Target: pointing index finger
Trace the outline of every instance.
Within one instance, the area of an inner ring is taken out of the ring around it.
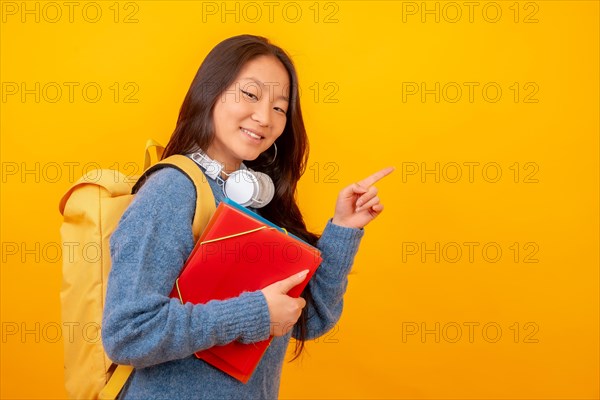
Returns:
[[[393,167],[387,167],[369,176],[358,182],[356,183],[362,187],[367,188],[374,184],[376,182],[388,175],[396,169]]]

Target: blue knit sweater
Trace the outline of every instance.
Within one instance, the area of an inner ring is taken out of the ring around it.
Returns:
[[[195,211],[196,195],[193,183],[181,172],[172,168],[165,168],[156,172],[147,180],[123,215],[111,239],[112,268],[109,277],[103,321],[102,338],[107,355],[116,363],[133,365],[135,369],[120,395],[119,399],[277,399],[282,366],[291,334],[274,338],[247,384],[241,383],[194,356],[193,352],[238,340],[246,344],[269,338],[270,321],[267,303],[261,291],[247,292],[235,298],[198,305],[183,304],[177,299],[168,298],[173,285],[194,245],[191,223]],[[308,285],[314,299],[314,306],[309,309],[308,338],[322,336],[337,323],[342,311],[342,298],[348,283],[347,277],[364,231],[335,225],[329,220],[317,245],[322,253],[323,261]],[[217,204],[225,197],[216,182],[208,178]]]

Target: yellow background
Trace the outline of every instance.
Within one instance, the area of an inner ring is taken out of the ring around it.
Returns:
[[[1,272],[1,398],[62,398],[62,344],[52,327],[60,323],[59,296],[62,263],[55,253],[61,219],[57,205],[62,194],[86,167],[121,168],[126,174],[140,173],[144,141],[151,137],[166,143],[175,125],[178,110],[196,70],[210,49],[226,37],[247,32],[268,37],[291,53],[300,75],[303,110],[311,143],[310,166],[300,184],[299,199],[309,227],[319,232],[332,214],[337,193],[344,186],[388,165],[397,166],[395,173],[378,184],[386,211],[367,228],[352,273],[341,320],[333,332],[309,345],[306,357],[284,367],[280,395],[284,399],[366,398],[397,399],[597,399],[599,395],[598,257],[599,7],[598,1],[477,2],[471,21],[464,2],[345,1],[277,3],[270,21],[268,7],[258,1],[261,19],[243,2],[226,4],[233,14],[221,15],[222,2],[177,1],[97,2],[103,14],[94,22],[96,6],[78,1],[70,22],[67,7],[58,2],[63,16],[45,2],[3,2],[2,7],[1,48],[2,265]],[[439,81],[441,98],[407,94],[410,87],[433,89]],[[432,170],[439,163],[439,183],[433,173],[421,176],[423,168]],[[465,82],[477,83],[471,102]],[[471,263],[466,242],[477,242]],[[423,6],[434,11],[437,3],[440,15],[421,13]],[[503,91],[497,102],[490,101],[498,85]],[[93,87],[100,87],[103,95],[94,103]],[[21,98],[21,83],[33,93]],[[500,260],[492,262],[497,247],[503,251]],[[498,169],[503,173],[497,183],[490,182]],[[478,163],[470,180],[467,165]],[[457,4],[463,16],[453,23]],[[491,22],[498,7],[502,13],[497,22]],[[8,334],[14,327],[32,332]],[[463,176],[453,183],[457,165]],[[481,88],[492,83],[486,99]],[[457,85],[464,91],[455,103]],[[68,85],[74,88],[72,103],[69,98]],[[22,6],[35,11],[22,15]],[[298,7],[303,14],[293,23]],[[498,326],[502,335],[493,343]],[[468,324],[475,329],[470,340]]]

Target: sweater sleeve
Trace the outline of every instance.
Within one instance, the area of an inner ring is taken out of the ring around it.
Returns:
[[[168,297],[194,245],[191,223],[194,215],[196,200],[194,184],[183,174],[174,168],[165,168],[153,173],[139,191],[121,219],[110,240],[112,266],[109,276],[102,326],[102,341],[108,355],[115,363],[132,365],[137,368],[145,367],[189,356],[197,351],[238,340],[246,344],[267,339],[270,331],[270,319],[266,300],[260,291],[246,292],[235,298],[196,305],[189,303],[183,304],[177,299]]]
[[[308,307],[308,319],[306,340],[313,339],[323,335],[333,328],[341,316],[343,305],[343,297],[348,284],[348,274],[351,268],[361,240],[364,234],[364,229],[343,227],[333,224],[330,218],[317,244],[317,248],[321,251],[322,262],[307,286],[313,298],[313,304]],[[296,329],[292,333],[296,339]]]

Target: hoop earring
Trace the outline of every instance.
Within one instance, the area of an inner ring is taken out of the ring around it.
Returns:
[[[275,162],[278,152],[278,150],[275,142],[273,142],[273,145],[275,149],[275,152],[272,160],[267,164],[265,165],[267,166],[273,164]]]

